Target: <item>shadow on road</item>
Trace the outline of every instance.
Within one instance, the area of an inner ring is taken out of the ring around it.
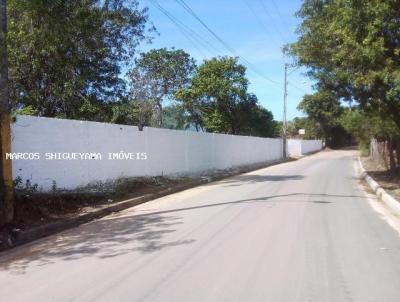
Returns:
[[[26,268],[30,263],[35,262],[34,265],[40,266],[60,261],[67,261],[92,256],[103,259],[122,255],[134,252],[145,253],[151,253],[165,248],[171,246],[189,244],[195,241],[190,239],[173,241],[168,242],[164,239],[166,235],[175,231],[174,227],[182,223],[181,217],[176,216],[152,214],[127,217],[118,217],[98,220],[81,226],[48,238],[43,239],[24,246],[19,249],[11,250],[0,256],[0,271],[10,269],[17,273],[24,273]]]
[[[269,182],[267,181],[273,182],[277,182],[295,180],[301,180],[305,178],[303,175],[262,175],[246,174],[242,174],[244,175],[240,175],[220,181],[220,182],[224,184],[229,184],[226,186],[234,186],[243,185],[243,183],[250,183]]]
[[[365,196],[351,195],[343,195],[325,194],[303,193],[291,193],[289,194],[275,195],[255,198],[238,200],[225,202],[215,203],[202,204],[198,206],[189,207],[173,209],[169,210],[155,212],[151,214],[161,214],[174,213],[184,211],[213,207],[227,205],[241,204],[245,203],[264,202],[298,202],[321,203],[333,203],[333,201],[319,200],[310,200],[288,199],[279,199],[281,198],[297,196],[312,197],[327,198],[325,197],[344,198],[361,198],[365,199]],[[142,214],[145,215],[150,215],[148,214]]]
[[[179,215],[180,212],[195,210],[206,208],[240,204],[250,204],[270,202],[278,203],[285,202],[304,202],[318,204],[329,204],[337,201],[342,198],[366,198],[362,196],[301,193],[284,194],[223,202],[199,202],[198,206],[179,208],[131,216],[110,217],[92,222],[48,238],[43,239],[24,246],[19,249],[11,250],[0,256],[0,270],[10,270],[14,273],[24,274],[27,267],[32,265],[41,266],[61,261],[66,261],[89,257],[104,259],[124,255],[135,252],[146,254],[152,253],[168,247],[191,244],[195,239],[183,239],[168,241],[167,235],[176,231],[177,226],[183,223],[183,215]]]

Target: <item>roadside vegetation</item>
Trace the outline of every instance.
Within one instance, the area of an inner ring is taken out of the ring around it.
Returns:
[[[399,10],[400,4],[399,0],[370,0],[364,1],[346,0],[324,1],[305,0],[298,13],[301,23],[298,29],[299,40],[285,47],[286,53],[293,57],[298,65],[307,67],[309,76],[316,82],[314,94],[305,96],[299,106],[318,127],[319,134],[332,143],[338,132],[346,131],[357,140],[365,154],[373,137],[387,146],[387,167],[393,176],[400,171],[400,35]]]
[[[8,74],[8,88],[4,90],[9,96],[12,115],[19,114],[136,125],[140,128],[153,127],[267,137],[281,137],[282,122],[277,122],[270,111],[261,105],[257,96],[250,91],[245,67],[237,58],[228,56],[215,57],[199,62],[182,49],[163,48],[140,52],[140,46],[157,38],[157,31],[149,19],[148,12],[137,0],[99,0],[65,1],[34,0],[29,1],[7,0],[7,42],[0,50],[3,54],[7,46],[8,64],[1,64],[1,74]],[[299,137],[299,129],[305,129],[304,138],[324,139],[326,146],[334,148],[349,145],[356,141],[366,155],[372,138],[384,145],[383,155],[390,178],[400,174],[400,0],[333,0],[304,0],[298,14],[301,21],[298,31],[298,40],[284,47],[285,54],[294,60],[295,65],[306,67],[309,75],[315,82],[315,93],[304,96],[298,107],[307,116],[294,119],[288,123],[288,137]]]
[[[257,96],[248,90],[249,82],[246,76],[246,67],[238,62],[238,58],[226,56],[210,58],[198,63],[190,54],[181,49],[169,48],[151,49],[146,52],[140,50],[143,45],[150,44],[157,36],[157,31],[149,19],[148,11],[139,0],[107,0],[59,1],[37,0],[27,1],[3,0],[1,14],[6,25],[0,28],[6,35],[0,36],[3,46],[0,50],[8,53],[7,64],[1,64],[1,72],[8,75],[8,82],[1,87],[1,92],[6,91],[6,97],[0,98],[7,106],[5,113],[28,115],[135,125],[141,130],[145,127],[151,127],[268,137],[280,136],[280,129],[271,112],[260,104]],[[185,179],[162,179],[154,183],[150,180],[126,180],[120,182],[129,184],[122,189],[121,184],[113,189],[120,193],[85,194],[88,192],[64,192],[59,190],[56,183],[50,194],[42,194],[34,183],[23,183],[21,179],[15,178],[14,185],[15,201],[7,213],[14,217],[14,224],[10,224],[8,228],[19,228],[24,225],[42,224],[84,211],[87,204],[97,206],[162,188],[164,184],[173,185],[185,183]],[[0,211],[0,224],[3,224],[3,215]],[[9,223],[12,218],[4,219]]]
[[[13,113],[40,116],[138,125],[140,129],[146,126],[213,132],[260,136],[278,136],[279,131],[270,111],[260,105],[256,96],[248,91],[248,81],[245,68],[235,57],[217,57],[198,63],[189,54],[180,49],[153,49],[144,53],[139,51],[139,45],[151,42],[157,34],[148,17],[147,9],[141,9],[138,1],[115,0],[107,1],[88,0],[82,1],[24,1],[8,0],[8,40],[10,93]]]

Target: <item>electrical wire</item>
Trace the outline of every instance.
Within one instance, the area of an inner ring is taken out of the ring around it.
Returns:
[[[275,41],[276,42],[277,42],[274,35],[273,34],[268,27],[264,22],[259,16],[247,0],[242,0],[242,1],[252,14],[261,26],[263,29],[263,31],[268,38],[269,40],[272,36]],[[283,42],[282,40],[281,42]]]
[[[212,56],[216,53],[214,52],[216,48],[210,43],[206,40],[204,39],[194,31],[187,26],[174,16],[166,9],[162,6],[161,6],[157,0],[147,0],[165,15],[181,32],[198,51],[204,54],[202,50],[196,44],[196,42],[203,48],[207,50]],[[219,53],[219,50],[216,50],[217,53]]]
[[[272,2],[279,17],[280,22],[288,29],[289,32],[291,29],[291,28],[286,22],[284,17],[283,16],[283,15],[280,10],[275,0],[271,0],[271,2]],[[261,1],[263,0],[258,0]]]
[[[216,50],[219,54],[219,50],[211,43],[206,39],[191,29],[186,25],[178,19],[172,15],[169,11],[159,4],[158,0],[149,0],[149,2],[163,13],[182,33],[196,49],[202,52],[195,43],[196,42],[206,49],[212,54]],[[240,55],[225,41],[202,20],[184,0],[174,0],[182,7],[204,27],[215,39],[221,43],[221,45],[240,60],[246,64],[250,70],[264,79],[276,85],[281,86],[282,84],[266,76],[254,66],[254,64],[249,61],[244,57]],[[308,93],[305,90],[295,85],[288,81],[288,85],[304,93]],[[298,69],[298,68],[290,72],[289,75]],[[212,48],[214,50],[209,50]],[[277,88],[276,86],[272,87]],[[277,89],[281,90],[280,88]]]
[[[259,0],[259,4],[260,3],[263,10],[267,16],[271,21],[272,25],[277,33],[278,33],[283,43],[284,44],[285,39],[283,34],[280,28],[276,23],[275,20],[270,13],[267,7],[263,1]]]
[[[270,82],[274,84],[279,85],[281,86],[282,84],[266,76],[255,67],[252,63],[242,56],[240,55],[226,42],[207,25],[193,10],[184,0],[175,0],[178,4],[182,6],[185,10],[201,24],[206,30],[230,52],[235,56],[237,57],[248,66],[249,70],[250,69],[261,77]]]

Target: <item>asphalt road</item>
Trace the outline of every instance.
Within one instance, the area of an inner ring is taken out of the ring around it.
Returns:
[[[62,233],[0,254],[0,301],[26,301],[108,301],[218,302],[233,301],[288,302],[305,301],[325,302],[329,301],[400,302],[400,235],[370,204],[380,207],[379,203],[366,197],[355,176],[353,151],[333,151],[319,153],[297,161],[274,166],[168,196]],[[391,218],[392,226],[398,223]]]

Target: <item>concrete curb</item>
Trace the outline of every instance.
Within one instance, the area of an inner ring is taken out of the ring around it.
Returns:
[[[365,179],[368,184],[377,196],[379,198],[397,215],[400,215],[400,201],[399,201],[385,191],[372,177],[368,175],[363,166],[360,157],[358,157],[358,161],[361,171],[361,178]]]
[[[115,212],[118,212],[137,205],[168,195],[189,189],[194,187],[223,179],[275,165],[291,161],[294,159],[290,159],[273,161],[267,163],[252,165],[241,167],[228,171],[226,171],[219,175],[209,176],[205,176],[188,183],[173,186],[154,193],[150,193],[137,197],[125,200],[91,212],[78,216],[36,227],[31,228],[27,230],[20,230],[12,231],[10,236],[7,240],[6,245],[0,245],[0,251],[6,250],[35,240],[41,238],[60,232],[103,217]]]

